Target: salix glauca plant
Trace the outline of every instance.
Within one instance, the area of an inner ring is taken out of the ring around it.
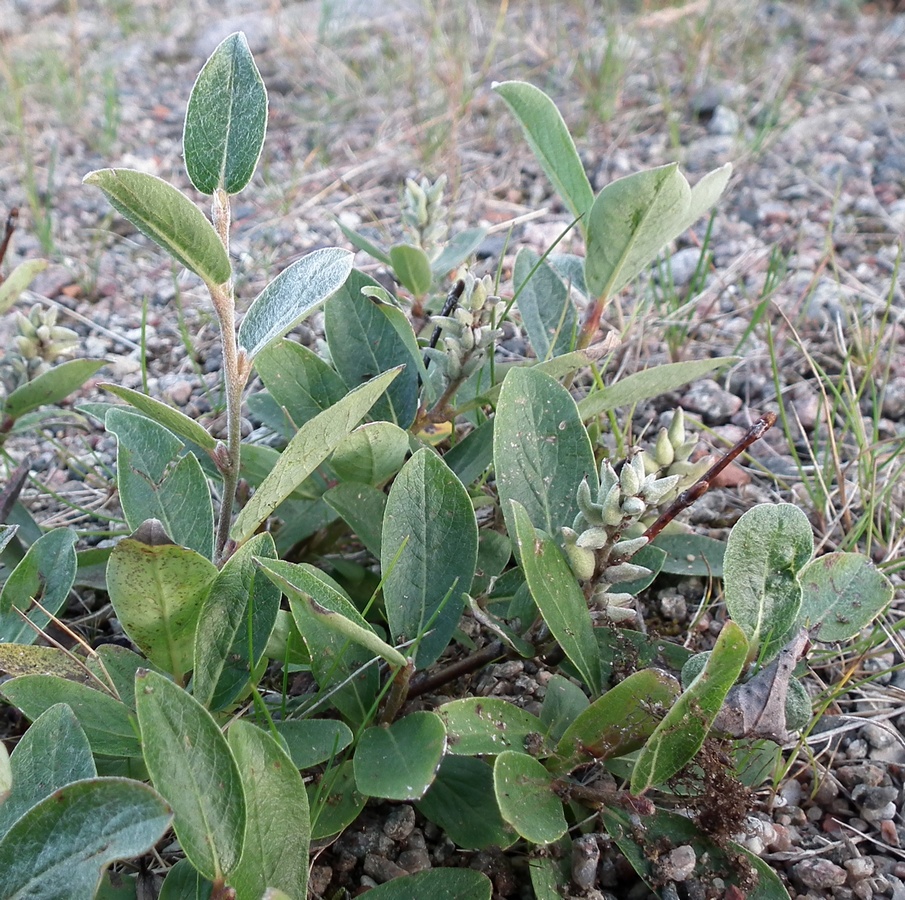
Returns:
[[[723,581],[728,618],[712,650],[677,677],[691,654],[679,643],[647,639],[637,598],[644,585],[698,551],[691,534],[677,552],[665,523],[705,489],[719,462],[698,477],[680,413],[646,450],[599,464],[589,431],[600,432],[602,413],[661,394],[726,363],[726,359],[680,364],[644,371],[576,400],[563,384],[600,357],[591,347],[607,300],[717,200],[729,168],[710,173],[692,190],[673,165],[622,179],[593,194],[563,121],[548,97],[526,84],[498,86],[586,237],[587,256],[517,263],[519,310],[537,360],[505,365],[494,353],[503,309],[490,282],[463,271],[451,291],[444,279],[469,255],[455,239],[435,255],[441,189],[410,183],[406,210],[414,240],[384,255],[414,297],[448,298],[422,335],[398,305],[339,248],[315,251],[284,270],[250,305],[239,326],[229,251],[231,196],[248,185],[261,152],[267,117],[266,91],[241,34],[222,42],[202,69],[188,102],[183,149],[190,180],[212,202],[210,219],[180,190],[144,173],[108,168],[86,176],[123,215],[205,283],[220,324],[228,427],[224,442],[160,400],[114,384],[105,387],[123,403],[86,404],[117,441],[117,488],[125,525],[98,580],[97,555],[90,566],[131,646],[34,646],[85,569],[73,529],[52,528],[32,541],[0,589],[0,668],[13,676],[0,691],[34,723],[9,759],[0,761],[0,896],[94,897],[112,891],[109,862],[150,853],[170,826],[175,834],[155,851],[169,863],[162,895],[224,898],[307,897],[310,841],[329,841],[353,823],[369,800],[413,804],[464,850],[519,844],[538,892],[562,896],[571,878],[542,847],[581,848],[581,827],[604,828],[651,885],[658,848],[682,841],[700,848],[698,876],[758,886],[762,898],[786,897],[773,871],[729,843],[655,803],[677,775],[692,780],[709,736],[786,739],[785,699],[792,671],[807,653],[807,640],[848,640],[889,601],[890,584],[858,554],[832,554],[812,561],[813,543],[804,513],[784,504],[751,509],[706,563]],[[551,674],[539,716],[499,697],[470,697],[460,678],[507,656],[532,660]],[[475,870],[436,868],[375,888],[384,899],[448,895],[490,900],[491,880]],[[322,304],[329,360],[285,336],[303,317]],[[275,446],[241,442],[241,403],[272,429]],[[287,687],[291,671],[306,672],[312,689],[296,697]],[[566,284],[578,285],[586,297],[583,322]],[[0,525],[0,550],[17,534],[15,525]],[[136,865],[116,877],[137,892]]]

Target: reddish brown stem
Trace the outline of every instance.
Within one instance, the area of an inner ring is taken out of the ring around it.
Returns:
[[[678,514],[695,503],[710,487],[713,480],[733,461],[759,439],[776,423],[777,415],[770,411],[757,420],[740,440],[723,456],[714,463],[701,478],[689,488],[681,493],[676,499],[644,533],[649,542],[653,541],[668,523],[672,521]]]

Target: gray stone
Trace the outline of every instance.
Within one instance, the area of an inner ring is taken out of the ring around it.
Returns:
[[[829,888],[843,885],[847,878],[846,870],[823,858],[816,857],[803,860],[795,864],[791,870],[792,876],[807,888],[825,890]]]

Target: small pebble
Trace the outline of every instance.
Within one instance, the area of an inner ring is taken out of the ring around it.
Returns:
[[[664,879],[675,882],[683,882],[693,874],[696,863],[696,854],[694,848],[689,845],[682,845],[671,850],[665,857],[660,859],[660,874]]]
[[[816,857],[803,860],[793,865],[791,871],[793,876],[806,887],[824,890],[829,888],[843,885],[847,877],[846,870],[823,858]]]
[[[432,868],[430,857],[426,849],[417,849],[415,850],[406,850],[401,852],[396,860],[397,864],[411,874]]]
[[[365,873],[373,878],[380,884],[384,883],[393,879],[409,874],[405,869],[388,859],[377,854],[370,853],[366,855],[363,866]]]
[[[415,823],[415,811],[410,805],[401,805],[392,809],[385,819],[382,828],[384,834],[392,840],[398,842],[404,841],[413,831]]]

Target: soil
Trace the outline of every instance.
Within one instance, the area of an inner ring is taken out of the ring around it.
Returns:
[[[703,222],[670,248],[663,273],[632,289],[607,311],[605,327],[623,336],[609,379],[661,362],[738,354],[742,360],[720,381],[706,380],[636,409],[631,427],[639,435],[679,403],[716,448],[733,443],[762,412],[784,410],[788,420],[754,447],[754,464],[735,466],[690,514],[702,533],[722,538],[745,509],[762,500],[794,500],[809,512],[823,551],[838,548],[867,502],[855,485],[859,446],[843,428],[836,430],[842,470],[824,471],[831,484],[815,505],[808,447],[825,448],[826,383],[843,390],[852,373],[862,380],[861,412],[893,460],[905,436],[905,280],[899,262],[905,225],[905,16],[886,4],[845,2],[585,3],[574,0],[488,2],[221,0],[110,0],[0,0],[0,108],[0,196],[4,208],[20,206],[20,223],[5,265],[42,255],[52,262],[27,299],[53,306],[82,339],[85,355],[110,359],[103,377],[150,393],[217,427],[219,360],[213,316],[202,288],[110,210],[100,193],[80,185],[85,172],[109,165],[128,166],[161,176],[191,193],[180,159],[184,106],[199,66],[227,33],[244,30],[270,93],[269,131],[259,174],[234,204],[232,254],[243,304],[298,256],[322,246],[348,246],[337,223],[361,230],[386,247],[400,239],[399,198],[405,177],[449,176],[452,232],[482,224],[492,229],[477,255],[482,271],[502,273],[505,295],[516,248],[545,252],[571,223],[491,84],[506,79],[530,80],[554,97],[572,131],[595,190],[619,176],[677,159],[691,182],[730,160],[734,176],[709,229]],[[905,898],[903,799],[905,656],[899,635],[900,593],[884,620],[889,640],[860,657],[824,649],[814,660],[813,692],[844,677],[859,686],[832,702],[816,729],[789,750],[793,762],[781,784],[736,798],[736,815],[714,827],[734,834],[778,871],[793,898]],[[498,897],[531,897],[524,852],[461,854],[439,830],[406,805],[373,805],[337,842],[319,849],[311,872],[314,896],[353,894],[397,875],[437,865],[469,865],[488,872]],[[43,490],[29,485],[21,497],[43,524],[89,525],[116,503],[89,475],[116,455],[112,436],[61,426],[58,443],[12,443],[42,481],[79,509],[48,501]],[[649,895],[610,841],[601,836],[582,844],[583,860],[572,860],[574,896],[641,898]],[[549,674],[542,666],[510,659],[475,674],[459,688],[538,709]],[[706,585],[679,578],[647,599],[651,625],[685,635]],[[720,888],[687,879],[680,848],[662,848],[663,898],[721,896]],[[883,506],[889,524],[869,550],[896,576],[904,497],[893,483]],[[704,244],[710,255],[705,285],[686,298]],[[706,646],[721,623],[707,616],[696,621],[698,646]],[[77,625],[104,632],[104,610],[85,610]],[[315,315],[299,337],[317,347],[320,323]],[[381,267],[360,253],[355,264],[387,282]],[[15,325],[9,315],[0,321],[2,347],[11,341]],[[711,818],[726,790],[711,793]],[[559,249],[580,250],[570,233]],[[719,746],[707,765],[719,774]],[[100,399],[92,381],[83,398]],[[801,471],[789,443],[810,468]],[[516,333],[508,349],[524,350]]]

